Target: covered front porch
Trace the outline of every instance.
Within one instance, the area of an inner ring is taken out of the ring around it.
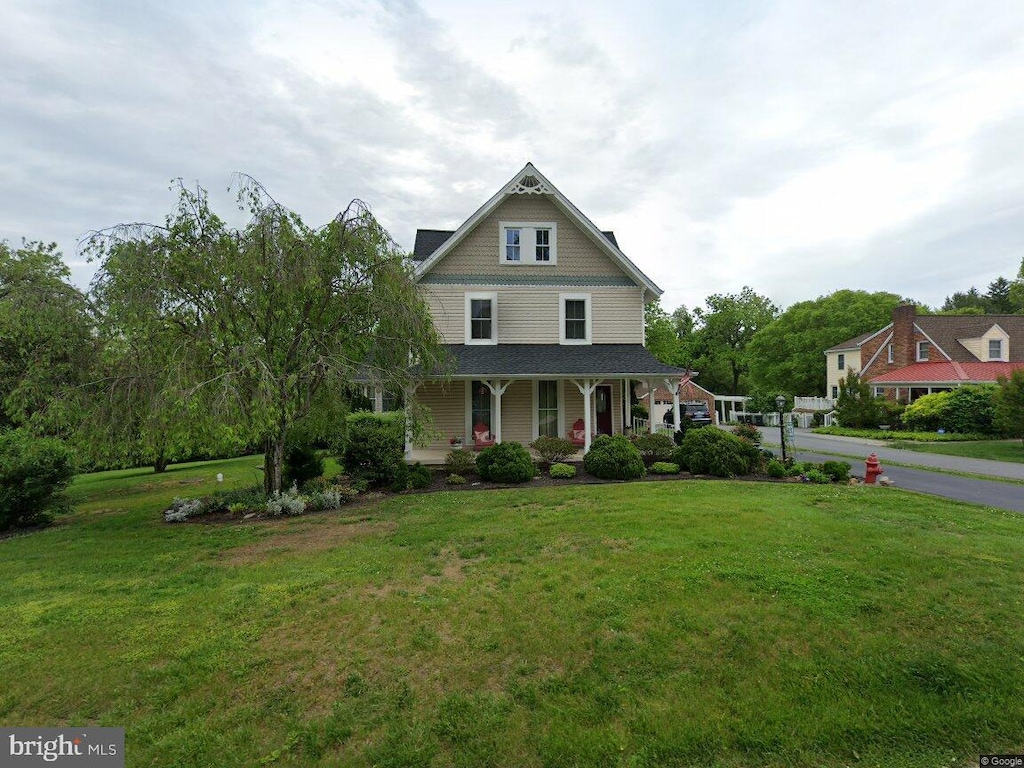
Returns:
[[[621,434],[632,429],[630,389],[632,381],[643,380],[651,387],[666,387],[674,396],[673,409],[677,424],[680,417],[679,376],[682,370],[662,364],[640,345],[525,345],[451,346],[456,370],[446,379],[424,380],[409,395],[430,413],[431,423],[424,438],[414,444],[410,436],[406,446],[407,459],[438,464],[453,446],[473,451],[494,442],[515,441],[527,445],[539,436],[562,437],[576,442],[581,456],[599,434]],[[659,426],[648,422],[647,428],[654,432]]]

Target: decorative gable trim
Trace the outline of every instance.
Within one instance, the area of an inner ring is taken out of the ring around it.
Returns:
[[[548,195],[559,209],[591,239],[595,246],[609,257],[639,286],[650,292],[655,299],[664,292],[632,262],[616,245],[611,243],[590,220],[529,162],[503,188],[475,212],[430,256],[417,265],[413,274],[414,281],[418,282],[440,261],[448,254],[510,195],[519,194],[531,194]]]
[[[953,360],[948,353],[940,346],[915,322],[913,327],[915,331],[921,333],[931,345],[931,347],[941,353],[944,358],[948,361]]]
[[[863,366],[860,372],[860,377],[864,378],[871,366],[881,354],[883,350],[886,350],[893,339],[893,334],[889,332],[889,335],[883,340],[881,344],[869,360],[866,365]],[[869,338],[873,338],[876,334]]]

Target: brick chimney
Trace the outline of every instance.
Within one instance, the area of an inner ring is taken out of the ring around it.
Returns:
[[[892,368],[900,368],[911,364],[916,361],[915,337],[914,326],[916,319],[916,304],[907,304],[896,307],[892,313],[893,329],[893,363]]]

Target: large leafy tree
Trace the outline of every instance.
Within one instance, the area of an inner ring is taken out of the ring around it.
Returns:
[[[0,426],[25,425],[38,432],[65,434],[77,421],[76,396],[79,387],[88,380],[97,349],[91,316],[85,296],[70,283],[70,273],[54,243],[28,242],[12,249],[6,242],[0,242],[0,393]]]
[[[694,308],[694,329],[683,345],[685,359],[678,361],[700,371],[700,384],[711,391],[740,394],[747,389],[746,377],[751,364],[749,344],[758,332],[774,320],[779,310],[767,297],[759,295],[749,287],[744,287],[739,294],[713,294],[705,299],[705,307]]]
[[[281,490],[283,460],[289,433],[311,415],[320,401],[343,398],[356,381],[369,378],[395,392],[412,385],[415,365],[438,369],[442,354],[429,313],[410,280],[409,267],[393,240],[359,200],[322,228],[309,228],[297,214],[274,201],[258,183],[244,176],[239,186],[239,204],[251,217],[242,229],[229,228],[210,208],[205,190],[177,185],[178,205],[163,225],[123,225],[92,236],[89,250],[102,261],[92,288],[99,303],[107,309],[126,345],[159,345],[146,374],[172,419],[188,419],[191,427],[208,433],[227,429],[237,435],[257,435],[266,447],[265,483],[268,493]],[[138,365],[121,372],[128,377],[138,375]]]
[[[825,367],[824,350],[866,332],[877,330],[890,322],[893,308],[907,301],[898,295],[884,292],[869,293],[864,291],[841,290],[826,296],[792,305],[773,322],[760,330],[750,344],[751,377],[756,387],[771,391],[800,395],[820,395],[825,385]]]

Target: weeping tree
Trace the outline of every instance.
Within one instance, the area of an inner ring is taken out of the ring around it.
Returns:
[[[251,217],[242,229],[231,228],[211,210],[205,190],[175,183],[179,204],[163,225],[123,224],[90,236],[86,249],[100,264],[91,292],[108,321],[108,338],[137,353],[120,356],[123,364],[106,377],[106,391],[126,393],[132,380],[140,402],[160,403],[160,419],[138,421],[137,428],[152,438],[160,429],[174,436],[183,428],[203,436],[221,434],[240,441],[255,438],[265,446],[265,484],[268,494],[281,489],[283,460],[290,431],[313,415],[318,403],[337,401],[361,381],[373,381],[393,392],[412,387],[415,366],[441,370],[444,357],[428,311],[410,278],[410,267],[395,242],[358,199],[325,226],[311,229],[298,215],[276,202],[256,180],[242,176],[237,185],[239,208]]]

